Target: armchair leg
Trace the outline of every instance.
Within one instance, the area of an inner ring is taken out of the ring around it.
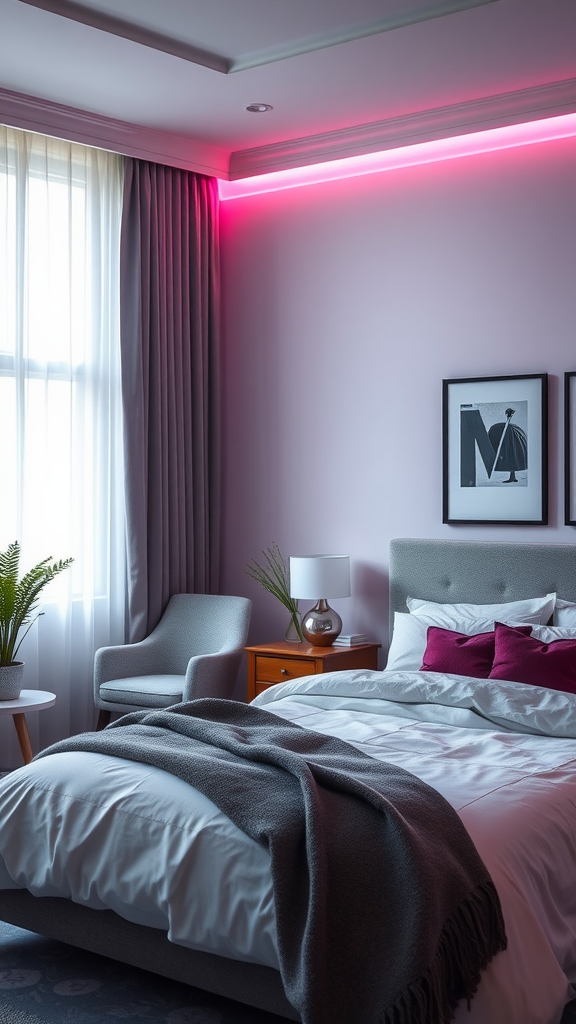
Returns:
[[[98,718],[97,727],[96,726],[98,732],[108,725],[111,719],[111,711],[103,709],[100,709]]]

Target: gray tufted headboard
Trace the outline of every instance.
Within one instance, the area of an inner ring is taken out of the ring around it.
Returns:
[[[495,603],[545,595],[554,591],[563,599],[576,601],[576,544],[496,543],[407,538],[391,540],[390,545],[390,636],[395,611],[407,612],[406,596],[440,602]]]

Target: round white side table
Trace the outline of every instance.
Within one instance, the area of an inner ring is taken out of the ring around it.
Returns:
[[[24,761],[27,765],[32,759],[33,755],[25,716],[27,712],[43,710],[55,704],[56,695],[47,691],[22,689],[19,699],[0,701],[0,715],[12,715]]]

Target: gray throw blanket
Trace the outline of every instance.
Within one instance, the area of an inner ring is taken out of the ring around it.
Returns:
[[[490,959],[507,945],[497,892],[470,838],[454,809],[434,790],[403,769],[374,760],[342,741],[294,725],[263,709],[228,700],[200,699],[160,711],[130,713],[98,733],[86,733],[57,743],[37,756],[72,750],[94,751],[152,764],[185,780],[211,799],[238,827],[270,851],[277,926],[280,970],[287,996],[306,1024],[446,1024],[460,998],[470,1000]]]

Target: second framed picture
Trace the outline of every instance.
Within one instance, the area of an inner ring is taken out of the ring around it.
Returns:
[[[564,381],[565,449],[565,524],[575,526],[576,522],[576,388],[576,372],[565,372]]]
[[[548,520],[548,443],[547,374],[528,374],[517,376],[499,376],[480,378],[462,378],[443,381],[443,523],[457,523],[527,525],[545,525]]]

